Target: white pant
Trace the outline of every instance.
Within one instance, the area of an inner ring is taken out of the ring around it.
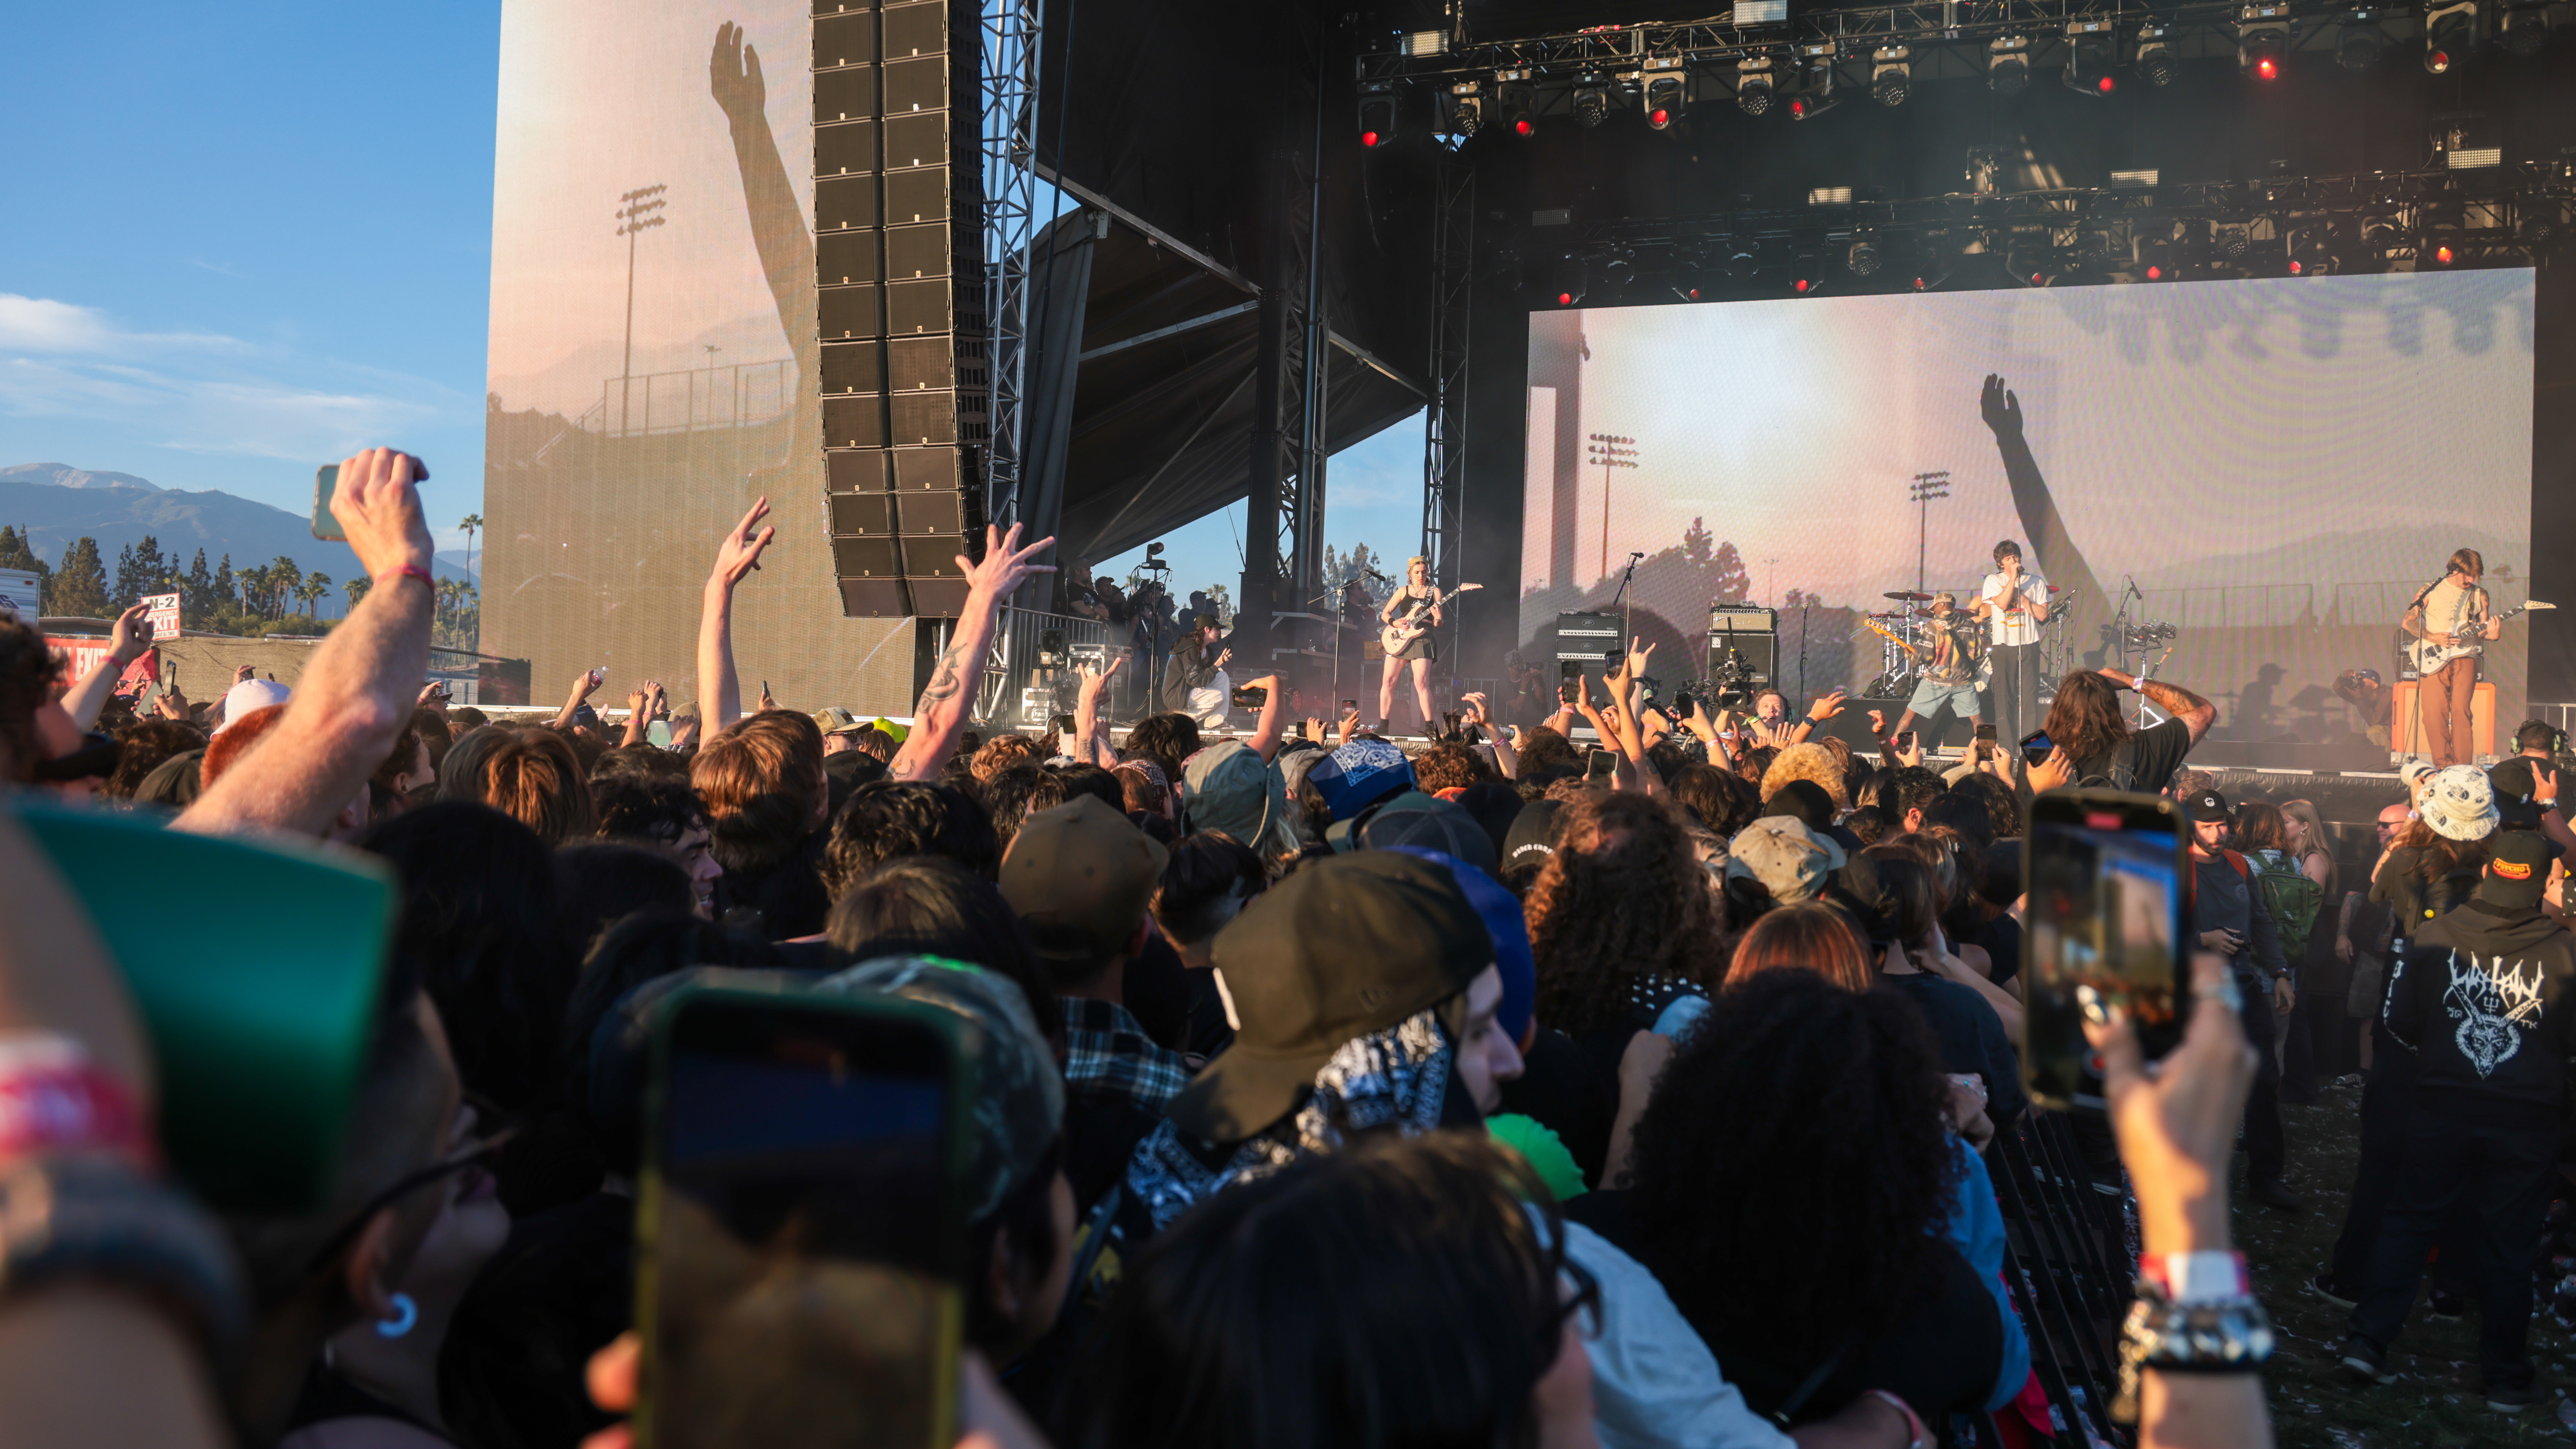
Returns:
[[[1206,727],[1220,727],[1225,724],[1230,705],[1232,688],[1228,674],[1220,668],[1209,675],[1209,685],[1190,691],[1184,712]]]

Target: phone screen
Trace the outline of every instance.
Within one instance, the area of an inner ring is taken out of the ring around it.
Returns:
[[[1606,782],[1616,777],[1617,757],[1614,752],[1596,747],[1587,759],[1587,776],[1593,782]]]
[[[906,1006],[701,992],[682,997],[664,1023],[641,1215],[638,1321],[645,1343],[637,1443],[659,1449],[847,1445],[945,1449],[953,1441],[961,1306],[957,1064],[950,1038]]]
[[[2045,764],[2055,747],[2053,742],[2042,729],[2024,737],[2020,742],[2020,748],[2026,764],[2035,767]]]
[[[2033,986],[2025,1020],[2025,1073],[2032,1098],[2052,1107],[2102,1107],[2099,1062],[2081,1029],[2087,1005],[2125,1007],[2151,1060],[2178,1046],[2188,995],[2184,879],[2186,837],[2171,801],[2159,797],[2098,790],[2060,790],[2035,799],[2024,864]]]

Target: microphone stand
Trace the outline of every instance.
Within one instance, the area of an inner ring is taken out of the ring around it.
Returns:
[[[1638,563],[1645,555],[1641,552],[1631,552],[1621,583],[1609,605],[1610,609],[1620,609]],[[1614,656],[1624,658],[1625,653],[1634,646],[1632,604],[1623,611],[1622,637],[1614,651]],[[1605,659],[1605,671],[1609,663]]]

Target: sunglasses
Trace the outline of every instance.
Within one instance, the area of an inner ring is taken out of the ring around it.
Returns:
[[[65,783],[87,779],[105,779],[113,775],[122,758],[122,743],[112,736],[102,732],[92,731],[84,735],[80,746],[71,751],[35,765],[31,778],[37,783]]]
[[[417,1191],[472,1169],[488,1166],[517,1135],[519,1128],[488,1102],[469,1093],[466,1103],[476,1108],[478,1120],[502,1122],[499,1128],[465,1145],[454,1155],[409,1173],[369,1198],[309,1257],[305,1272],[316,1272],[345,1252],[375,1216]]]

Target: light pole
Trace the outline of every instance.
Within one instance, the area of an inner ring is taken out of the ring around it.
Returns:
[[[1603,500],[1603,526],[1598,577],[1606,578],[1610,523],[1611,469],[1623,467],[1633,469],[1640,467],[1635,438],[1615,435],[1591,434],[1587,445],[1588,462],[1604,467]]]
[[[621,209],[615,213],[620,223],[616,234],[627,238],[630,244],[629,275],[626,304],[624,354],[621,369],[621,396],[620,433],[626,432],[631,409],[631,376],[632,330],[637,235],[645,228],[662,226],[666,219],[657,213],[667,204],[658,198],[668,187],[657,184],[621,194]]]
[[[1924,593],[1928,550],[1928,506],[1930,501],[1947,497],[1950,474],[1945,470],[1915,474],[1910,483],[1909,499],[1919,504],[1917,593]]]

